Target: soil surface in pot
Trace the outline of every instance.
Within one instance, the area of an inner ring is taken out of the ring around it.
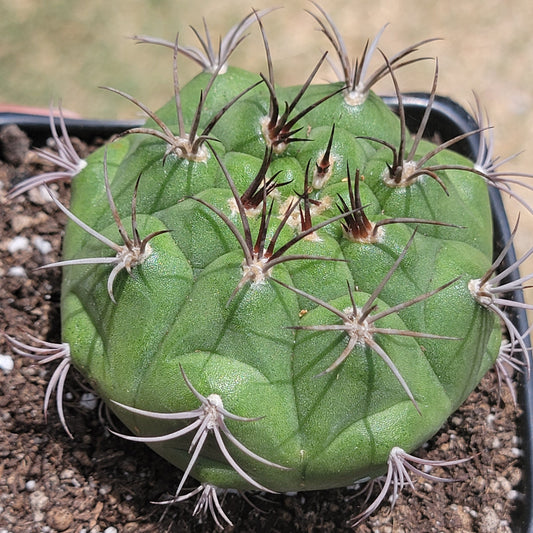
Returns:
[[[215,524],[209,516],[202,523],[191,517],[195,501],[185,502],[166,509],[149,502],[169,498],[179,483],[180,473],[143,445],[126,442],[108,433],[96,407],[87,401],[87,389],[72,370],[66,384],[65,413],[75,440],[70,440],[61,427],[52,397],[47,424],[42,411],[45,387],[54,369],[38,366],[22,357],[13,356],[14,369],[0,370],[0,533],[67,532],[99,533],[113,526],[120,533],[215,531]],[[507,532],[519,530],[523,488],[520,440],[517,431],[521,409],[514,407],[509,391],[504,385],[499,389],[496,375],[492,370],[440,432],[414,455],[435,460],[469,457],[473,460],[444,470],[434,469],[431,474],[460,480],[453,483],[431,483],[413,476],[418,491],[406,487],[391,513],[387,503],[356,530],[362,532]],[[61,269],[33,270],[37,267],[58,260],[65,216],[36,189],[8,203],[5,195],[13,184],[36,173],[53,170],[29,150],[30,141],[17,127],[0,132],[0,330],[24,340],[25,331],[51,342],[60,342],[59,308]],[[348,532],[347,521],[360,512],[366,497],[353,488],[284,495],[226,494],[221,505],[235,525],[227,531],[250,532]],[[68,183],[51,186],[68,206]],[[94,148],[73,139],[82,158]],[[1,336],[0,355],[12,354]]]

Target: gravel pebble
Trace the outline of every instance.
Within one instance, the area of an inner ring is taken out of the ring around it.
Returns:
[[[47,518],[47,522],[49,526],[60,532],[67,530],[71,525],[73,521],[73,516],[71,512],[67,509],[58,507],[55,507],[48,513]]]
[[[15,277],[27,277],[27,274],[25,269],[21,266],[12,266],[8,271],[8,276]]]
[[[14,366],[14,363],[13,358],[9,355],[0,355],[0,369],[6,373],[10,373]]]
[[[8,242],[7,249],[9,253],[14,254],[20,251],[24,251],[29,248],[30,242],[26,237],[20,236],[16,236]]]
[[[87,393],[83,393],[79,402],[80,407],[81,407],[85,409],[91,410],[95,409],[98,405],[98,397],[94,394],[89,392]]]
[[[40,491],[36,491],[30,494],[30,504],[33,514],[33,518],[35,522],[40,522],[44,520],[44,516],[43,509],[48,505],[49,499],[44,492]]]
[[[39,236],[35,236],[32,240],[33,245],[41,254],[45,255],[49,254],[52,250],[53,249],[51,243],[48,241]]]

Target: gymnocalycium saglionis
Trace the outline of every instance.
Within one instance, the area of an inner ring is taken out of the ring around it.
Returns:
[[[357,60],[351,57],[331,17],[314,1],[309,12],[333,51],[322,55],[300,87],[278,87],[264,24],[270,10],[252,11],[214,46],[206,27],[200,49],[183,45],[180,35],[172,42],[140,35],[136,40],[169,48],[174,97],[156,113],[120,89],[106,87],[114,98],[125,98],[149,117],[145,125],[124,132],[83,160],[75,152],[60,111],[60,132],[50,120],[57,153],[41,150],[38,154],[60,167],[56,172],[39,175],[17,184],[8,194],[11,199],[39,185],[46,188],[57,207],[68,216],[61,261],[41,268],[62,267],[62,344],[31,337],[21,340],[5,335],[15,352],[43,362],[58,362],[45,395],[45,412],[54,391],[60,421],[70,436],[61,398],[67,373],[73,365],[133,434],[110,431],[130,441],[144,442],[184,473],[170,504],[198,497],[195,514],[209,513],[218,527],[232,524],[218,498],[225,489],[289,492],[332,488],[380,480],[378,495],[350,522],[354,528],[390,496],[392,506],[405,485],[413,486],[410,472],[432,481],[452,481],[429,473],[432,467],[453,465],[470,459],[463,456],[441,461],[420,460],[412,453],[436,433],[494,364],[507,382],[506,363],[529,375],[528,331],[519,331],[502,308],[527,305],[507,299],[505,293],[524,286],[533,273],[508,284],[504,278],[533,253],[533,248],[508,269],[498,270],[511,245],[510,241],[493,263],[493,237],[488,188],[493,186],[517,199],[532,214],[533,210],[515,191],[516,176],[502,171],[492,152],[492,133],[479,102],[474,111],[481,128],[438,145],[422,139],[437,86],[438,64],[436,60],[429,104],[417,132],[411,136],[407,129],[397,71],[423,59],[417,52],[430,38],[389,56],[377,47],[382,29]],[[254,74],[229,65],[230,56],[254,24],[260,29],[266,56],[266,71]],[[372,91],[375,83],[388,76],[399,98],[397,115]],[[480,137],[479,159],[474,163],[448,149],[474,133]],[[183,86],[177,65],[182,55],[199,64],[203,71]],[[58,200],[48,184],[71,179],[72,200],[68,208]],[[317,72],[329,61],[340,81],[317,84]],[[373,56],[381,65],[373,72],[369,66]],[[187,489],[192,477],[198,481],[196,489]]]

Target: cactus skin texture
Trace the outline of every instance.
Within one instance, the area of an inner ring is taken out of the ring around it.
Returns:
[[[73,178],[70,210],[58,204],[70,217],[65,233],[61,314],[63,342],[71,348],[67,357],[135,436],[185,473],[173,502],[200,493],[200,507],[210,505],[215,520],[231,523],[218,504],[215,488],[256,489],[282,492],[334,488],[385,475],[394,450],[410,454],[435,434],[495,362],[501,345],[499,316],[477,298],[471,284],[490,270],[492,261],[492,227],[486,174],[463,156],[406,134],[403,117],[395,115],[369,87],[355,106],[352,98],[357,79],[321,84],[284,88],[275,85],[267,44],[268,77],[225,65],[234,43],[218,62],[204,58],[205,71],[180,88],[176,67],[178,55],[186,50],[177,43],[164,43],[174,50],[175,97],[140,128],[133,129],[86,158],[86,166]],[[391,76],[397,86],[397,58],[383,58],[382,76]],[[200,481],[200,488],[184,496],[180,492],[188,475]],[[263,12],[245,18],[246,26],[258,22],[262,31]],[[327,19],[313,15],[333,43]],[[133,97],[111,90],[141,106]]]

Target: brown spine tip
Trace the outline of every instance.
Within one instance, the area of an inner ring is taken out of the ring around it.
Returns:
[[[380,233],[375,231],[375,225],[369,220],[364,211],[360,196],[359,183],[361,178],[359,168],[355,173],[355,179],[352,187],[352,178],[350,172],[349,166],[347,163],[347,178],[350,203],[350,208],[342,197],[338,195],[340,203],[337,206],[341,213],[346,213],[351,210],[354,210],[352,214],[345,217],[341,224],[343,228],[346,238],[354,242],[364,242],[369,243],[379,241]]]
[[[331,154],[333,140],[335,129],[335,124],[333,124],[328,144],[324,153],[320,159],[316,162],[315,167],[312,184],[313,188],[318,189],[322,189],[329,180],[332,174],[334,160]]]
[[[300,203],[299,207],[301,226],[301,230],[304,231],[309,230],[312,226],[311,214],[311,210],[310,206],[312,201],[309,196],[309,194],[312,189],[309,185],[309,174],[310,162],[309,160],[305,171],[304,186],[304,190],[302,194],[298,195],[303,203],[303,210]]]

